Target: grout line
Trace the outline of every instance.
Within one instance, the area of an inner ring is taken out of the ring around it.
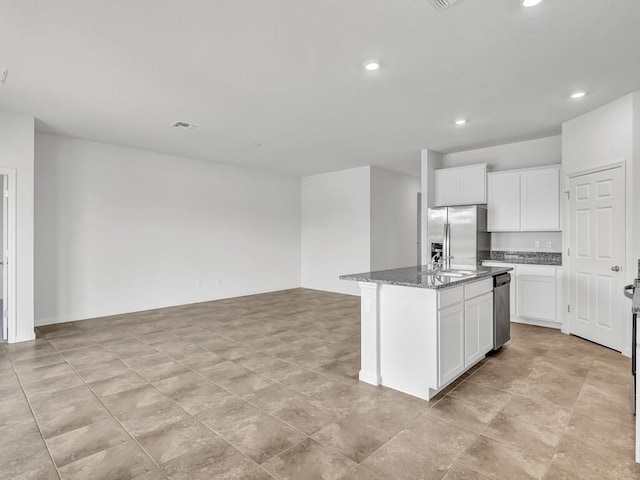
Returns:
[[[8,354],[9,359],[15,376],[21,389],[23,395],[27,403],[34,421],[39,432],[46,449],[56,473],[60,479],[62,478],[57,465],[53,458],[53,457],[47,442],[43,434],[42,429],[33,409],[31,402],[25,390],[21,380],[15,368],[14,363],[12,359],[10,354]]]

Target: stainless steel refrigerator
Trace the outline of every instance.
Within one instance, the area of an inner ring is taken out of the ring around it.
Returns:
[[[490,234],[487,230],[487,208],[482,205],[468,205],[470,206],[438,207],[428,209],[427,226],[428,251],[431,257],[423,263],[430,262],[436,254],[445,259],[450,256],[450,266],[458,266],[475,267],[483,260],[488,259],[490,255]]]

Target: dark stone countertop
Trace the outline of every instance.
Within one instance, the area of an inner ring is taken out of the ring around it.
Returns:
[[[510,251],[491,251],[490,258],[484,261],[504,263],[519,264],[543,265],[552,266],[562,266],[562,254],[557,252],[532,252]]]
[[[342,280],[348,280],[369,283],[385,284],[410,287],[430,289],[442,289],[460,285],[495,276],[513,269],[509,267],[487,267],[483,266],[472,268],[479,273],[461,277],[445,277],[431,274],[421,275],[428,272],[432,273],[426,265],[418,267],[409,267],[387,270],[343,275],[339,277]]]

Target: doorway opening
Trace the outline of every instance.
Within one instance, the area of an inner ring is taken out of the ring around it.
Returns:
[[[16,234],[16,173],[15,169],[0,167],[0,198],[1,202],[0,209],[0,304],[0,342],[6,342],[11,343],[15,342],[17,334],[17,309],[16,300],[17,274],[15,258]]]

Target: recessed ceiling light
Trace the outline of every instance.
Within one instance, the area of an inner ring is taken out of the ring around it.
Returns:
[[[571,93],[571,98],[574,99],[578,99],[583,98],[586,94],[586,92],[582,91],[577,91],[572,94]]]
[[[457,119],[456,121],[455,119],[455,124],[459,126],[465,125],[467,122],[467,120],[465,119]]]
[[[542,0],[522,0],[522,6],[525,7],[533,7],[541,3]]]
[[[185,130],[189,130],[193,129],[197,127],[197,125],[191,124],[187,122],[179,121],[177,121],[169,125],[176,128],[180,128]]]
[[[364,63],[364,68],[368,71],[375,71],[379,69],[381,65],[379,61],[374,60],[370,60]]]

